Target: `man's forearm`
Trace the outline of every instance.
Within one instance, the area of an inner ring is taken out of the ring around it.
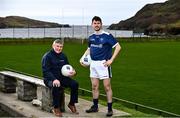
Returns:
[[[116,58],[120,51],[121,50],[121,46],[118,44],[120,43],[118,43],[115,48],[114,52],[110,60],[114,61],[115,57]]]

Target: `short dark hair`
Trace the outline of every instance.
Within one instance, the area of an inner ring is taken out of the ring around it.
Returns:
[[[95,19],[95,21],[100,21],[102,24],[102,21],[100,17],[98,16],[94,16],[92,19],[92,23]]]

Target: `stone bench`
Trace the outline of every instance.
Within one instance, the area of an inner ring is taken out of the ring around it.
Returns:
[[[6,93],[16,93],[16,85],[17,87],[17,95],[19,100],[28,101],[32,101],[32,100],[37,98],[37,86],[40,86],[42,89],[42,109],[46,111],[51,112],[52,106],[52,90],[45,86],[45,85],[42,79],[40,79],[37,77],[35,77],[23,74],[17,72],[9,71],[0,71],[0,90]],[[65,96],[63,87],[61,92],[60,90],[60,95],[61,97],[60,102],[61,100],[60,109],[61,111],[65,111]]]

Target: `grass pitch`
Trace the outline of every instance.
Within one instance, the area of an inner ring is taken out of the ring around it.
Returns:
[[[114,62],[112,66],[113,76],[112,81],[113,96],[134,102],[160,109],[175,113],[180,114],[179,110],[180,106],[179,102],[180,100],[180,55],[180,42],[145,42],[143,43],[121,43],[122,49],[120,54]],[[0,68],[11,68],[16,70],[21,71],[35,75],[42,76],[41,71],[41,59],[44,53],[51,49],[51,43],[47,44],[35,44],[22,44],[0,45]],[[64,51],[68,57],[71,64],[76,70],[78,74],[75,78],[79,83],[81,88],[83,88],[91,90],[91,86],[89,76],[89,69],[81,67],[79,63],[80,58],[88,46],[85,43],[84,45],[75,43],[65,43]],[[105,93],[101,81],[100,93]]]

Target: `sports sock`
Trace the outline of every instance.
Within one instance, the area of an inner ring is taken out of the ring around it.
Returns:
[[[98,108],[98,99],[93,99],[93,103],[96,108]]]
[[[112,101],[111,103],[107,103],[108,109],[108,111],[112,111]]]

